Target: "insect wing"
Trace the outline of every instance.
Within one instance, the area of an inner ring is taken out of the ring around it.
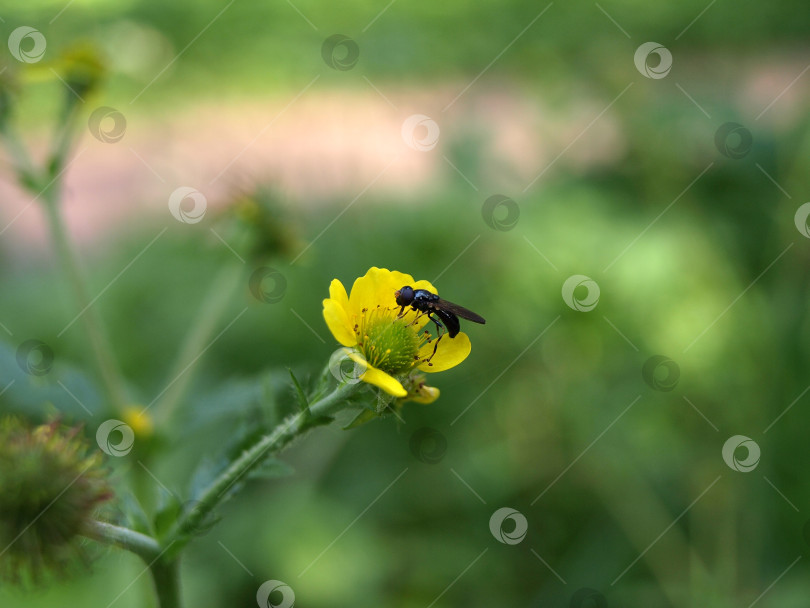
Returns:
[[[464,319],[481,324],[485,324],[485,319],[479,315],[461,306],[440,298],[433,304],[437,307],[452,313]]]

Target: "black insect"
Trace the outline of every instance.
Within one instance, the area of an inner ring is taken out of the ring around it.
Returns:
[[[446,329],[450,338],[454,338],[460,331],[459,317],[481,324],[485,324],[485,319],[479,315],[463,307],[443,299],[428,290],[418,289],[414,290],[411,286],[405,286],[395,292],[396,303],[401,307],[399,317],[404,316],[406,307],[410,306],[414,310],[418,312],[417,318],[422,314],[426,314],[430,320],[434,322],[437,328],[438,337],[431,356],[426,360],[429,361],[435,355],[438,343],[443,336],[442,329]]]

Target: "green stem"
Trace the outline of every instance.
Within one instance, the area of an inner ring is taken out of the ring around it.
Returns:
[[[37,173],[32,162],[27,150],[18,136],[16,132],[9,123],[0,124],[0,133],[7,148],[11,159],[16,163],[15,172],[20,183],[25,187],[30,189],[37,180]]]
[[[15,168],[20,182],[38,198],[43,197],[43,205],[56,248],[81,311],[79,315],[82,319],[95,359],[97,369],[112,407],[120,412],[126,404],[124,383],[114,359],[112,350],[97,312],[92,307],[85,280],[79,265],[77,256],[71,243],[60,211],[61,177],[66,165],[78,112],[77,105],[69,103],[61,121],[61,127],[56,135],[47,167],[42,172],[35,168],[25,147],[10,124],[4,120],[0,126],[0,133],[12,159],[18,164]]]
[[[162,548],[154,538],[124,527],[94,520],[84,531],[85,536],[94,540],[119,547],[138,555],[148,566],[152,575],[159,608],[181,608],[180,594],[179,559],[165,559],[166,549]]]
[[[168,422],[181,401],[194,375],[188,371],[204,351],[220,319],[227,308],[243,274],[243,266],[229,266],[222,269],[211,284],[198,314],[179,352],[169,375],[169,379],[177,379],[166,392],[155,408],[158,425]]]
[[[103,327],[99,314],[93,306],[77,256],[67,234],[67,230],[62,217],[59,204],[60,192],[58,178],[50,189],[46,190],[44,205],[51,233],[54,239],[58,257],[60,258],[80,309],[79,317],[82,321],[91,346],[97,368],[111,405],[116,411],[121,412],[126,404],[124,383],[114,358],[112,349]]]
[[[100,521],[93,521],[84,531],[85,536],[97,541],[114,545],[134,553],[148,563],[158,558],[162,550],[159,544],[154,538],[131,529]]]
[[[150,566],[150,570],[158,599],[158,604],[160,608],[181,608],[180,581],[180,563],[178,558],[170,560],[157,559]]]
[[[263,436],[237,459],[206,488],[193,508],[180,517],[167,535],[168,540],[175,543],[174,549],[178,550],[190,540],[190,535],[227,496],[230,489],[264,461],[268,457],[280,451],[294,439],[304,434],[311,426],[307,424],[307,417],[301,413],[284,419],[271,433]],[[313,418],[331,415],[345,408],[348,397],[358,390],[363,383],[343,384],[308,408]]]

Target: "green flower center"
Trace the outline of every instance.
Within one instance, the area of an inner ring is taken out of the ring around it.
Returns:
[[[418,333],[403,320],[395,318],[384,309],[379,309],[363,313],[363,322],[358,329],[359,347],[369,364],[374,367],[394,376],[405,373],[413,368],[418,360],[418,354],[421,341]]]

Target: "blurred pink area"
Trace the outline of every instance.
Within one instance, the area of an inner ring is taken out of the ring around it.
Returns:
[[[103,143],[83,129],[65,178],[64,213],[72,236],[81,248],[112,238],[134,222],[155,220],[173,221],[166,202],[177,187],[190,186],[205,194],[210,209],[226,204],[236,194],[259,183],[277,187],[289,205],[316,205],[332,201],[342,208],[360,194],[358,205],[373,204],[375,198],[397,197],[428,202],[439,181],[465,180],[472,200],[479,201],[498,191],[515,196],[542,172],[535,189],[562,167],[576,171],[622,159],[625,143],[616,114],[611,109],[594,122],[611,100],[576,94],[568,103],[552,106],[521,91],[509,89],[469,91],[455,101],[464,84],[436,90],[318,90],[316,85],[296,96],[259,103],[238,102],[169,108],[160,116],[127,115],[126,135],[117,143]],[[7,160],[0,184],[0,228],[3,239],[38,249],[48,240],[42,212],[31,196],[15,185]],[[743,109],[762,108],[797,72],[781,63],[778,70],[768,63],[756,67],[741,87]],[[413,149],[403,140],[402,125],[412,114],[424,114],[435,121],[441,130],[436,147],[427,151]],[[805,88],[795,87],[783,96],[761,121],[776,122],[803,104]],[[450,158],[468,151],[477,156],[475,175],[462,175]],[[42,132],[27,141],[39,158],[44,154],[45,140]]]

